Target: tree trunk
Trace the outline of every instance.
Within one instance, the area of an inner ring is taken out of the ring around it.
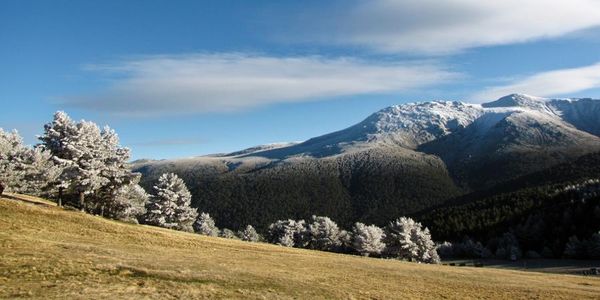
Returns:
[[[62,205],[62,200],[63,192],[63,188],[61,188],[63,187],[59,188],[58,195],[57,204],[60,208]]]
[[[79,195],[79,201],[80,209],[81,211],[85,211],[84,206],[85,200],[85,196],[84,192],[80,192]]]

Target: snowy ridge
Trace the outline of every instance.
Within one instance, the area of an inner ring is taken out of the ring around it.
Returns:
[[[256,147],[232,153],[241,157],[248,156],[260,156],[272,159],[279,159],[307,157],[324,157],[359,151],[374,147],[398,147],[415,150],[424,144],[429,143],[445,136],[462,131],[468,127],[477,127],[480,136],[501,122],[516,124],[533,124],[519,119],[533,119],[540,120],[535,124],[552,124],[570,132],[573,127],[593,134],[600,133],[600,101],[593,100],[589,102],[597,106],[597,112],[590,115],[587,106],[575,110],[571,108],[581,104],[579,99],[551,99],[520,94],[511,94],[492,102],[480,105],[453,101],[438,101],[397,105],[380,110],[359,123],[346,129],[316,137],[297,144],[283,145],[279,147]],[[528,131],[525,126],[517,130]]]
[[[440,102],[413,103],[409,104],[392,106],[382,110],[369,117],[365,122],[373,124],[374,132],[368,133],[371,139],[390,140],[402,146],[413,148],[423,143],[428,142],[466,127],[482,115],[484,111],[480,105],[470,104],[459,102],[440,101]]]
[[[501,139],[500,132],[523,135],[519,143],[543,146],[545,142],[556,142],[560,144],[568,144],[574,137],[578,144],[587,139],[595,146],[600,132],[600,100],[582,99],[552,99],[520,94],[511,94],[492,102],[481,104],[472,104],[456,101],[437,101],[396,105],[385,108],[371,115],[361,122],[346,129],[316,137],[303,142],[275,143],[257,146],[226,154],[212,155],[213,157],[231,161],[237,165],[242,161],[259,158],[267,160],[263,164],[269,161],[312,157],[316,158],[332,156],[359,151],[375,147],[398,147],[415,151],[423,145],[452,134],[473,135],[468,142],[475,144],[490,138],[485,136],[494,128],[494,139]],[[551,133],[556,133],[563,137],[564,141],[549,139],[539,137]],[[506,127],[503,132],[498,126]],[[532,141],[526,141],[527,137],[531,137]]]
[[[512,94],[499,98],[498,100],[491,102],[482,104],[482,106],[486,108],[501,107],[525,107],[535,109],[539,109],[543,110],[547,108],[546,103],[550,100],[546,98],[539,97],[523,94]]]
[[[491,128],[503,122],[516,125],[523,134],[530,129],[524,124],[534,124],[530,121],[526,122],[523,120],[536,120],[535,124],[551,124],[551,127],[561,127],[560,131],[573,132],[579,130],[597,135],[600,130],[600,101],[588,99],[552,99],[520,94],[511,94],[492,102],[479,105],[460,102],[439,101],[419,103],[412,103],[388,107],[372,115],[357,125],[364,130],[367,142],[390,142],[399,146],[414,149],[421,145],[463,130],[468,127],[474,127],[482,134]],[[583,132],[577,135],[586,136]],[[352,140],[345,143],[351,144]]]
[[[271,143],[255,146],[238,151],[233,152],[225,154],[218,156],[227,157],[232,157],[236,156],[247,155],[258,152],[270,150],[287,147],[295,145],[300,143],[302,142],[278,142],[276,143]]]

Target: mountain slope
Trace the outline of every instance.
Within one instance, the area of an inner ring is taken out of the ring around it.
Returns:
[[[253,155],[271,158],[283,158],[297,156],[325,157],[372,147],[377,147],[383,144],[411,149],[415,149],[419,145],[436,139],[447,134],[460,130],[478,118],[483,112],[480,106],[456,102],[428,102],[400,105],[389,107],[373,114],[360,123],[343,130],[310,139],[300,144],[268,151],[253,153]]]
[[[600,135],[600,122],[598,121],[600,114],[600,101],[587,98],[583,99],[571,99],[553,100],[550,105],[565,121],[570,123],[578,129],[589,133],[598,136]]]
[[[438,265],[428,265],[389,260],[375,259],[216,238],[146,226],[126,224],[59,208],[33,206],[0,198],[0,298],[59,299],[174,299],[184,297],[190,298],[263,299],[331,299],[450,298],[555,298],[572,299],[595,298],[600,292],[600,280],[588,277],[465,267],[460,268]]]
[[[211,158],[191,159],[181,161],[156,163],[140,166],[136,170],[144,173],[142,184],[147,188],[151,188],[158,176],[167,171],[175,171],[186,181],[193,195],[193,205],[213,215],[219,226],[237,229],[250,223],[263,231],[274,220],[292,218],[309,218],[312,214],[325,215],[348,227],[358,220],[382,225],[400,215],[421,210],[429,206],[441,203],[449,197],[459,194],[442,161],[437,157],[398,147],[379,147],[322,158],[300,157],[265,163],[262,167],[250,168],[251,161],[265,159],[256,157],[232,158],[228,161]],[[228,164],[234,163],[239,164],[236,169],[230,171]]]
[[[559,163],[574,159],[580,156],[600,149],[600,138],[589,133],[578,130],[552,112],[541,102],[541,109],[531,109],[527,107],[513,107],[509,109],[495,108],[488,108],[484,115],[459,132],[445,136],[420,147],[421,151],[439,156],[443,159],[457,180],[477,189],[491,186],[497,183],[552,166]]]
[[[432,207],[413,216],[431,229],[433,235],[440,239],[457,241],[467,235],[484,243],[507,232],[514,233],[525,251],[531,250],[541,253],[546,247],[556,259],[562,257],[568,240],[573,234],[582,239],[588,239],[600,229],[600,166],[600,152],[582,156],[576,160],[560,164],[504,183],[489,189],[478,191],[452,199],[437,207]]]
[[[194,205],[216,217],[220,226],[237,228],[248,223],[257,224],[260,229],[280,218],[306,218],[313,214],[326,215],[345,225],[359,220],[384,226],[391,219],[437,205],[461,193],[488,188],[506,181],[574,159],[582,155],[600,150],[600,138],[594,134],[600,127],[600,101],[585,99],[549,99],[518,94],[513,94],[482,105],[453,102],[432,102],[405,104],[389,107],[371,115],[361,122],[346,129],[313,138],[301,143],[271,147],[257,147],[223,156],[210,156],[179,160],[137,163],[134,168],[144,174],[142,183],[149,189],[163,172],[176,172],[186,181],[194,196]]]

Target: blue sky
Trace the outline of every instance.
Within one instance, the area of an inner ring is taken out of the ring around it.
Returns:
[[[2,0],[0,4],[0,128],[18,130],[31,145],[55,110],[64,110],[75,119],[84,119],[110,125],[118,131],[122,144],[131,148],[134,158],[171,158],[232,151],[259,144],[302,140],[350,126],[377,110],[393,104],[438,99],[483,102],[514,92],[543,96],[600,98],[600,2],[593,0],[519,0],[495,1],[454,0],[245,1],[40,1]]]

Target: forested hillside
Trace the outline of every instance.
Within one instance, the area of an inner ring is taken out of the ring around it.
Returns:
[[[447,240],[460,241],[467,237],[488,245],[494,250],[494,245],[504,234],[509,233],[515,236],[523,252],[532,251],[550,257],[563,257],[569,241],[574,237],[581,241],[588,240],[600,230],[600,153],[594,153],[566,163],[510,181],[496,187],[455,198],[442,205],[414,215],[415,218],[423,222],[439,240]],[[575,257],[591,256],[591,253],[578,253]]]
[[[305,219],[315,214],[329,216],[345,227],[350,227],[355,221],[384,225],[390,220],[405,214],[415,212],[440,203],[459,192],[439,159],[435,157],[400,148],[377,148],[346,154],[325,159],[299,159],[292,162],[286,161],[248,171],[238,170],[228,173],[225,164],[212,163],[212,167],[204,167],[204,174],[195,168],[174,168],[158,163],[135,168],[144,173],[141,183],[148,189],[165,169],[174,171],[185,179],[194,197],[193,205],[211,213],[219,226],[236,229],[252,223],[262,231],[275,220],[287,218]]]

